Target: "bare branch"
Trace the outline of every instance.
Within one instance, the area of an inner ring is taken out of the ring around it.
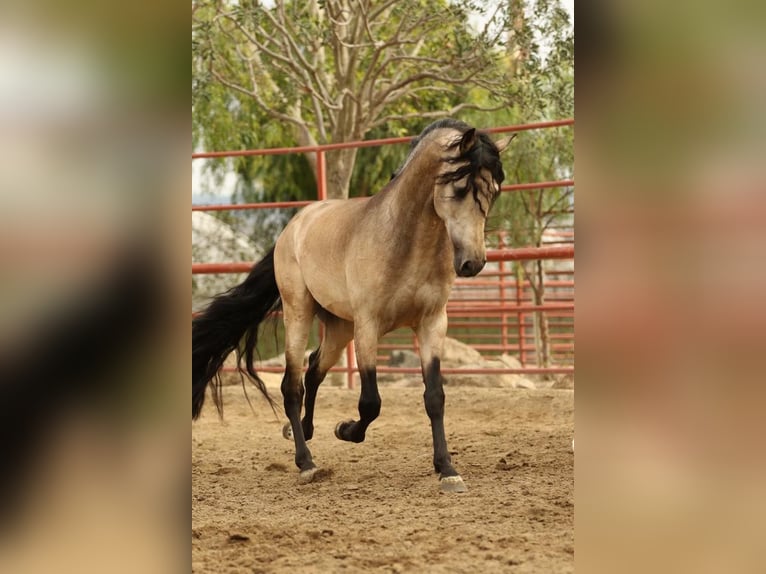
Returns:
[[[381,15],[396,4],[399,0],[388,0],[371,12],[369,16],[369,20],[374,21]]]
[[[329,113],[341,108],[329,100],[326,93],[322,93],[323,83],[314,75],[314,83],[307,70],[297,65],[295,60],[271,49],[247,30],[244,26],[229,14],[220,14],[235,26],[237,30],[241,32],[256,49],[268,55],[272,66],[294,80],[304,91],[310,95],[315,112],[320,121],[323,116],[319,106],[324,107]],[[262,36],[269,38],[267,33],[262,27],[256,27],[256,31]],[[322,124],[319,131],[323,134],[323,140],[327,138]],[[232,42],[240,53],[236,40],[232,37]],[[281,47],[289,52],[290,46],[282,45]],[[230,36],[225,29],[221,28],[222,32]]]
[[[407,114],[389,115],[381,118],[371,124],[372,128],[378,127],[394,121],[403,121],[411,119],[428,118],[435,118],[448,117],[454,115],[460,111],[470,109],[482,111],[495,111],[504,108],[506,104],[502,104],[494,107],[483,107],[476,104],[468,103],[463,103],[454,106],[448,110],[426,111]]]
[[[372,109],[380,109],[398,99],[402,94],[406,94],[405,88],[413,83],[425,80],[433,80],[440,83],[454,85],[464,85],[469,83],[480,71],[479,70],[469,71],[465,76],[458,78],[452,78],[432,71],[415,74],[403,79],[384,90],[373,100]]]
[[[566,191],[552,204],[546,210],[542,212],[541,216],[546,216],[552,214],[558,215],[555,210],[561,203],[569,198],[573,195],[573,189],[570,188]]]
[[[300,125],[301,121],[288,115],[277,111],[263,101],[257,91],[253,91],[228,80],[214,68],[211,67],[210,72],[215,79],[223,85],[235,91],[246,95],[254,99],[259,107],[260,107],[267,113],[276,119]]]
[[[278,0],[276,4],[280,14],[282,21],[278,21],[269,9],[262,11],[280,34],[282,41],[282,45],[286,52],[290,55],[290,59],[296,72],[305,77],[310,84],[309,76],[313,74],[316,78],[316,70],[305,58],[303,51],[295,42],[294,37],[298,35],[294,29],[288,30],[292,25],[290,19],[286,18],[284,12],[284,1]]]
[[[523,271],[524,276],[532,289],[535,295],[535,297],[539,297],[539,287],[537,283],[537,278],[535,273],[534,275],[530,272],[529,272],[526,265],[521,265],[522,273]]]

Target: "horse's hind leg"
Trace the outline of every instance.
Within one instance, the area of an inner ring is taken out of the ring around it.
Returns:
[[[340,357],[345,347],[353,337],[354,324],[334,316],[325,318],[325,333],[319,348],[310,355],[309,366],[305,378],[306,393],[305,398],[305,412],[302,424],[305,440],[311,440],[314,431],[313,420],[316,396],[318,388],[326,376],[329,369],[333,367]]]
[[[421,361],[425,386],[424,399],[425,407],[431,423],[434,453],[433,461],[435,470],[440,474],[441,490],[452,492],[464,492],[466,488],[462,479],[452,464],[446,441],[444,425],[444,411],[445,397],[443,389],[443,378],[440,372],[440,360],[447,328],[447,317],[445,311],[436,315],[425,318],[416,330],[420,349]]]
[[[289,420],[295,444],[295,462],[300,470],[299,483],[306,483],[312,480],[317,469],[308,448],[301,424],[300,416],[304,393],[302,378],[303,361],[316,304],[307,291],[296,288],[282,291],[285,329],[285,347],[286,369],[281,388],[283,396],[285,412]]]

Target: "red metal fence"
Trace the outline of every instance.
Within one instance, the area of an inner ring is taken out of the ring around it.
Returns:
[[[574,269],[546,269],[546,275],[556,278],[547,280],[544,305],[534,305],[529,283],[520,279],[508,262],[523,260],[570,260],[574,258],[573,231],[558,232],[562,245],[550,245],[512,249],[504,246],[501,238],[498,249],[488,249],[487,266],[476,278],[457,280],[448,305],[450,321],[448,334],[462,340],[486,355],[508,353],[518,357],[521,368],[477,368],[443,369],[444,374],[545,374],[574,372]],[[411,136],[301,147],[194,153],[191,159],[299,153],[317,153],[317,200],[326,199],[325,152],[339,149],[409,143]],[[551,349],[554,366],[545,368],[537,366],[532,319],[536,312],[546,313],[550,329]],[[288,201],[283,202],[207,205],[192,205],[192,211],[212,211],[250,209],[274,209],[304,207],[312,201]],[[249,271],[254,262],[192,263],[192,274],[244,273]],[[410,331],[399,330],[387,335],[379,345],[380,351],[417,350],[417,341]],[[492,128],[484,130],[491,133],[503,133],[574,125],[574,119]],[[503,185],[500,190],[506,192],[574,186],[574,180],[561,180]],[[353,387],[355,370],[353,343],[347,347],[346,366],[332,368],[333,372],[345,372],[349,388]],[[419,374],[421,369],[385,366],[381,364],[378,373]],[[282,368],[261,366],[262,371],[281,372]],[[379,356],[379,362],[385,362],[389,357]]]

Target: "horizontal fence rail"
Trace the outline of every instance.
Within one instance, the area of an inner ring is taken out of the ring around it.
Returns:
[[[242,150],[199,152],[192,153],[192,159],[272,155],[278,155],[322,152],[353,148],[376,147],[383,145],[408,143],[417,136],[405,136],[401,137],[387,138],[306,146]],[[546,128],[559,127],[574,125],[574,119],[565,119],[546,122],[539,122],[509,126],[491,128],[480,130],[489,133],[507,133]]]
[[[536,247],[501,250],[487,250],[487,261],[509,261],[543,259],[572,259],[574,255],[574,246],[552,246],[550,247]],[[227,263],[192,263],[192,274],[211,274],[242,273],[249,272],[256,262],[231,262]]]

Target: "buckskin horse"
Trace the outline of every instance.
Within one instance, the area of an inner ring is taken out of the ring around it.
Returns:
[[[399,327],[411,327],[417,335],[425,388],[424,401],[433,436],[433,463],[443,491],[462,492],[467,488],[452,463],[445,438],[443,377],[440,372],[440,360],[447,329],[447,300],[456,276],[471,277],[479,273],[486,263],[485,222],[504,178],[500,155],[512,138],[496,141],[460,120],[446,119],[431,123],[411,144],[410,151],[402,167],[379,193],[367,198],[319,201],[304,208],[288,223],[273,247],[240,284],[213,299],[209,307],[192,321],[192,390],[193,420],[199,416],[209,384],[216,407],[222,413],[221,381],[218,374],[227,355],[236,350],[238,367],[271,400],[253,365],[259,325],[268,314],[281,306],[284,320],[286,368],[281,388],[286,416],[285,437],[293,437],[300,484],[311,482],[318,471],[306,442],[312,438],[314,407],[318,387],[353,338],[361,381],[359,419],[339,422],[334,431],[338,440],[364,442],[367,427],[380,415],[381,403],[376,380],[377,341],[385,334]],[[314,315],[324,323],[324,337],[310,357],[304,385],[302,381],[303,360]]]

